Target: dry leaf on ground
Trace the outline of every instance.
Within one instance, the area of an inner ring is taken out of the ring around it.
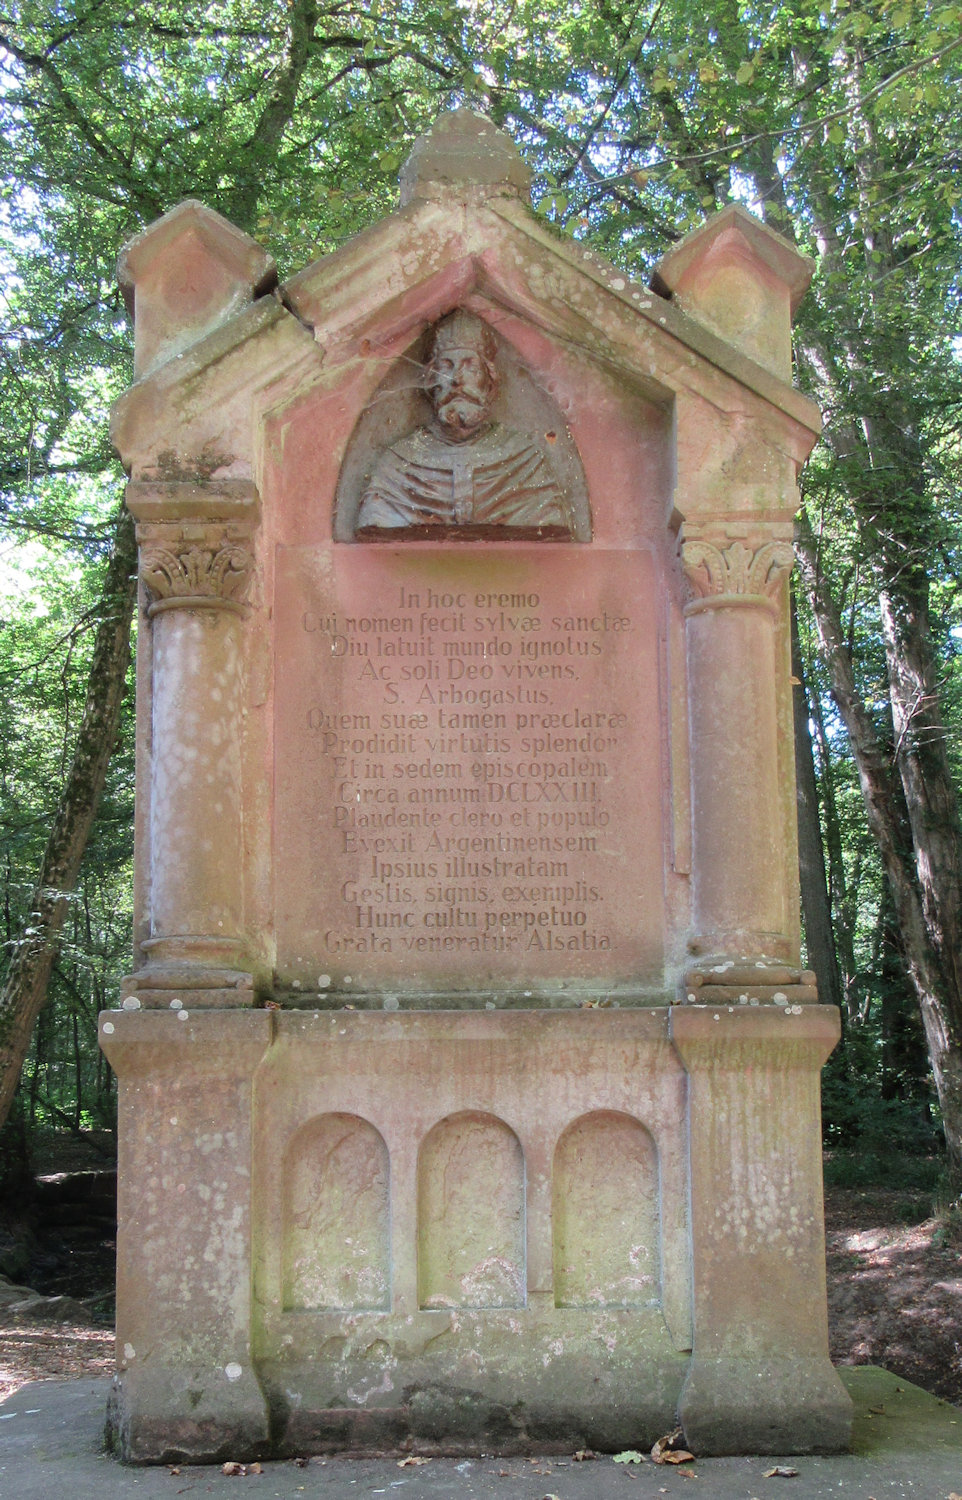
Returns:
[[[784,1466],[775,1466],[764,1472],[763,1477],[767,1478],[774,1477],[797,1477],[799,1472],[796,1468]]]
[[[431,1461],[428,1457],[417,1455],[410,1455],[398,1461],[397,1467],[419,1466],[427,1464]]]
[[[573,1455],[573,1461],[578,1462],[583,1462],[596,1459],[597,1455],[593,1450],[586,1448],[575,1451]]]
[[[674,1465],[694,1461],[694,1455],[683,1447],[684,1439],[683,1430],[679,1427],[656,1441],[651,1450],[651,1458],[657,1464],[667,1464]]]

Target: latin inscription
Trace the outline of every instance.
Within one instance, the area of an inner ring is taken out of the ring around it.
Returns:
[[[663,981],[665,919],[662,714],[659,669],[660,604],[653,561],[646,553],[527,545],[508,548],[432,548],[411,541],[402,546],[294,546],[277,551],[274,705],[274,906],[278,981],[306,993],[417,996],[503,992],[520,1000],[550,992],[628,994]]]
[[[374,953],[605,953],[613,945],[604,908],[614,763],[620,760],[631,716],[627,704],[595,705],[571,689],[633,629],[631,614],[600,610],[566,613],[537,592],[413,589],[401,584],[377,611],[363,614],[305,609],[300,628],[342,675],[338,703],[358,697],[370,706],[361,713],[310,704],[304,713],[318,756],[320,792],[329,806],[341,918],[323,931],[324,950],[332,956]]]

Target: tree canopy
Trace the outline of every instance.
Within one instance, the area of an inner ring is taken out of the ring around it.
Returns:
[[[962,491],[962,211],[962,5],[920,0],[792,0],[792,4],[521,0],[402,0],[402,4],[256,0],[128,6],[117,0],[24,0],[0,16],[0,356],[0,679],[3,683],[3,888],[8,960],[15,966],[31,936],[65,922],[27,1077],[34,1113],[47,1101],[80,1122],[91,1075],[106,1090],[91,1047],[92,1016],[125,967],[132,790],[129,703],[115,724],[104,799],[71,900],[43,908],[42,871],[76,753],[98,640],[124,603],[110,585],[110,559],[123,558],[122,476],[108,440],[108,406],[131,379],[131,333],[114,275],[121,243],[184,197],[199,197],[267,245],[285,274],[334,247],[392,206],[405,151],[443,107],[471,101],[514,134],[535,172],[535,206],[560,232],[586,241],[640,279],[677,237],[736,197],[816,258],[816,278],[797,320],[797,377],[826,413],[826,437],[806,471],[799,548],[799,635],[838,978],[849,1026],[848,1063],[879,1099],[902,1067],[911,1099],[925,1100],[919,1077],[920,1016],[958,1169],[962,1169],[962,834],[959,816]],[[127,669],[115,638],[113,672]]]

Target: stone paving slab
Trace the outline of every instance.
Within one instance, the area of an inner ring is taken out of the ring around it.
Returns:
[[[880,1368],[862,1367],[840,1371],[856,1405],[855,1452],[834,1457],[708,1459],[674,1470],[653,1465],[617,1465],[608,1457],[576,1464],[568,1457],[537,1459],[435,1459],[421,1467],[399,1467],[397,1460],[313,1459],[304,1468],[290,1462],[265,1464],[261,1474],[230,1478],[219,1467],[125,1468],[101,1450],[107,1380],[30,1383],[0,1406],[0,1500],[171,1500],[180,1496],[232,1495],[238,1500],[295,1500],[316,1495],[324,1500],[354,1500],[376,1494],[406,1500],[637,1500],[678,1500],[903,1500],[951,1500],[962,1496],[962,1411]],[[795,1477],[765,1477],[765,1471],[779,1464],[799,1470]]]

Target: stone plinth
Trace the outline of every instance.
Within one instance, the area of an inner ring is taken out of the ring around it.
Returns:
[[[118,1191],[117,1372],[111,1422],[123,1455],[131,1461],[161,1461],[168,1456],[197,1454],[212,1459],[268,1451],[268,1408],[253,1365],[251,1278],[254,1223],[251,1198],[252,1078],[272,1038],[270,1013],[191,1013],[185,1007],[176,1012],[115,1015],[101,1019],[100,1042],[120,1079]]]
[[[684,1430],[696,1453],[831,1451],[846,1447],[851,1424],[851,1404],[828,1358],[818,1072],[839,1038],[839,1018],[833,1007],[786,1006],[674,1007],[670,1020],[671,1040],[688,1073],[694,1335],[692,1359],[678,1409]]]
[[[113,412],[140,548],[135,966],[100,1036],[122,1086],[117,1378],[111,1425],[124,1456],[139,1462],[386,1449],[476,1453],[644,1447],[681,1420],[697,1453],[838,1449],[847,1443],[849,1404],[826,1356],[817,1076],[838,1032],[800,958],[786,592],[798,471],[819,432],[818,412],[790,386],[790,315],[808,263],[740,210],[726,211],[667,255],[649,291],[579,245],[551,237],[525,202],[529,173],[511,142],[480,116],[458,110],[417,144],[403,173],[401,209],[278,289],[267,252],[195,203],[174,210],[127,250],[121,272],[137,318],[137,380]]]
[[[818,1150],[818,1071],[837,1034],[837,1015],[824,1007],[697,1007],[575,1012],[123,1014],[104,1022],[103,1044],[122,1081],[123,1174],[117,1427],[128,1458],[211,1459],[241,1452],[282,1454],[415,1444],[424,1453],[603,1450],[654,1442],[680,1414],[698,1452],[830,1450],[846,1442],[849,1403],[828,1360]],[[192,1193],[189,1233],[176,1205]]]

